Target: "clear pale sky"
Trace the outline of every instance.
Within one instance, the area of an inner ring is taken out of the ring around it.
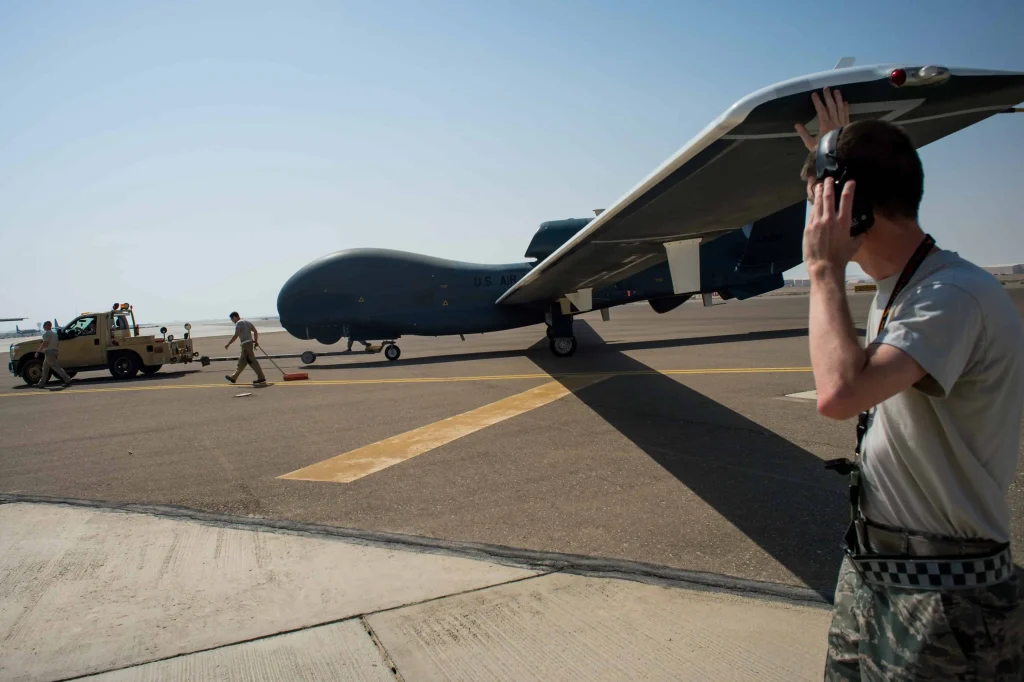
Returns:
[[[901,61],[1024,71],[1024,3],[1018,1],[908,3],[734,2],[414,2],[125,2],[63,3],[0,1],[0,317],[28,315],[31,323],[130,300],[144,320],[219,319],[235,308],[249,316],[275,315],[278,288],[299,266],[344,247],[379,246],[479,262],[520,262],[531,235],[543,220],[587,215],[611,204],[741,96],[779,80],[830,68],[841,56],[854,55],[859,64]],[[1024,262],[1019,203],[1024,172],[1024,115],[1001,115],[922,150],[927,180],[922,222],[941,244],[981,264]]]

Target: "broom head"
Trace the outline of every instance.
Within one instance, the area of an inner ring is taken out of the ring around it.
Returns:
[[[289,381],[308,380],[308,373],[302,372],[297,373],[283,373],[283,377],[285,381]]]

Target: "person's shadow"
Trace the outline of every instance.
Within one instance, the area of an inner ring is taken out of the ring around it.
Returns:
[[[625,376],[615,376],[575,392],[578,398],[783,566],[826,599],[831,599],[841,558],[840,542],[848,519],[846,479],[824,469],[824,460],[721,404],[619,352],[610,352],[598,334],[585,322],[577,321],[574,326],[580,349],[572,359],[571,372],[647,372]],[[540,368],[557,378],[568,370],[566,361],[543,352],[528,355]],[[695,520],[680,517],[682,525]],[[602,352],[587,352],[603,345]]]

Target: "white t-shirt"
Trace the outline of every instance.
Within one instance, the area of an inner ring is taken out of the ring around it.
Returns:
[[[865,438],[862,463],[864,483],[862,511],[869,520],[900,527],[958,537],[1009,541],[1010,512],[1006,495],[1017,469],[1024,412],[1024,323],[1007,293],[994,277],[950,251],[938,251],[927,257],[894,304],[884,331],[875,338],[881,314],[900,274],[881,281],[868,319],[867,342],[889,344],[909,354],[928,374],[918,384],[879,404]]]
[[[254,327],[251,323],[243,319],[241,319],[236,323],[235,332],[239,338],[240,344],[251,343],[253,342],[251,332]]]

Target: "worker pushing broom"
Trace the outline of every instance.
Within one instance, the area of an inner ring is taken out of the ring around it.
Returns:
[[[251,322],[241,319],[239,313],[233,311],[229,317],[235,325],[235,333],[225,346],[227,350],[235,340],[239,338],[241,350],[237,368],[234,374],[224,376],[230,382],[234,384],[247,365],[251,366],[257,375],[257,379],[253,381],[253,386],[264,386],[268,383],[253,350],[258,346],[258,330]],[[285,381],[308,379],[308,373],[284,373],[261,347],[259,348],[282,374]]]

